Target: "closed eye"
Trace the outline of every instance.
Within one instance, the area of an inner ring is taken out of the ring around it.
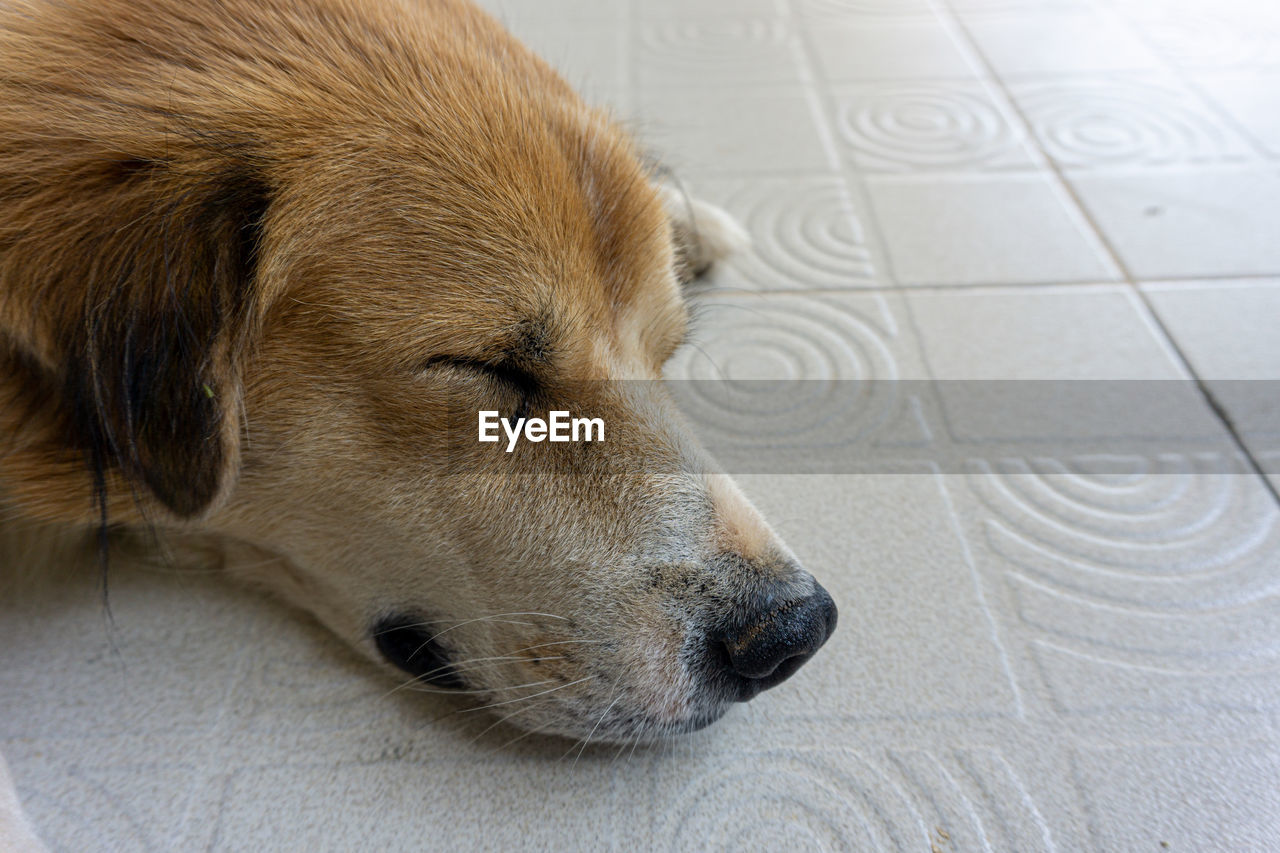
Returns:
[[[520,367],[504,363],[494,363],[471,357],[469,356],[434,356],[425,363],[424,369],[432,369],[438,367],[449,367],[460,370],[481,374],[497,380],[519,395],[520,403],[515,415],[520,418],[527,414],[530,399],[539,392],[539,383],[537,377]]]
[[[500,380],[522,393],[532,394],[537,392],[539,383],[536,377],[527,371],[517,366],[503,363],[493,363],[470,357],[456,356],[437,356],[430,359],[424,366],[428,369],[438,366],[449,366],[465,370],[480,372]]]

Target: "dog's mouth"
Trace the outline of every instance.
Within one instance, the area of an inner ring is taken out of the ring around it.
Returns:
[[[453,664],[440,638],[440,623],[401,614],[386,616],[374,625],[373,637],[379,653],[392,665],[424,683],[444,688],[462,688],[467,685]]]
[[[750,616],[736,615],[712,628],[682,629],[678,647],[663,650],[660,643],[647,646],[634,636],[628,644],[573,635],[571,622],[556,630],[509,617],[543,614],[504,614],[505,619],[442,620],[401,613],[379,618],[373,629],[374,644],[384,659],[419,683],[447,689],[461,689],[482,701],[476,710],[490,709],[517,727],[552,734],[602,741],[645,740],[696,731],[718,720],[734,703],[747,701],[790,677],[823,645],[835,627],[838,612],[828,593],[815,583],[810,594],[785,600],[770,599]],[[482,652],[479,657],[458,657],[454,652],[463,637],[453,629],[495,622],[512,631],[511,625],[535,628],[505,652]]]

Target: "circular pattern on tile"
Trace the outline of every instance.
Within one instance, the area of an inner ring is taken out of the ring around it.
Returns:
[[[874,282],[875,271],[862,227],[855,215],[851,199],[843,186],[835,181],[816,182],[751,182],[733,193],[728,203],[755,238],[751,254],[730,262],[754,283],[765,289],[813,286],[842,286]]]
[[[1160,87],[1135,83],[1106,82],[1093,85],[1079,84],[1018,90],[1015,96],[1049,155],[1063,165],[1082,166],[1125,163],[1154,163],[1222,157],[1226,153],[1227,139],[1217,123],[1176,93]]]
[[[1232,456],[1220,454],[1164,454],[1141,461],[1115,457],[1103,466],[1102,457],[1092,457],[1081,465],[1048,459],[1008,459],[971,462],[969,483],[989,512],[987,528],[991,546],[1036,581],[1089,598],[1154,606],[1160,601],[1177,608],[1207,606],[1215,598],[1253,595],[1245,591],[1280,588],[1264,556],[1280,545],[1280,519],[1262,485]]]
[[[732,758],[681,791],[667,822],[667,840],[671,849],[754,850],[900,850],[917,849],[907,845],[924,822],[893,782],[849,752],[839,752],[840,766],[809,750],[779,750]]]
[[[974,463],[969,481],[989,512],[983,526],[987,547],[998,557],[1022,625],[1038,636],[1033,647],[1050,677],[1076,682],[1058,697],[1069,706],[1098,702],[1183,704],[1211,690],[1216,700],[1231,693],[1233,703],[1257,701],[1247,682],[1225,680],[1210,686],[1194,683],[1205,678],[1251,677],[1280,663],[1280,578],[1274,573],[1275,554],[1280,552],[1280,516],[1260,482],[1233,454],[1165,454],[1129,465],[1119,456],[1104,464],[1096,457],[1078,465],[1047,459],[1012,459]],[[1087,696],[1095,684],[1110,679],[1123,696]]]
[[[864,317],[822,299],[778,296],[755,300],[709,300],[698,304],[707,319],[697,334],[697,345],[679,352],[667,369],[670,384],[684,411],[697,423],[735,441],[774,446],[842,445],[888,417],[899,397],[896,379],[896,363],[880,333]],[[713,323],[718,312],[731,312],[732,323]]]
[[[992,101],[979,90],[970,91],[953,87],[908,87],[860,93],[840,105],[837,117],[837,132],[851,149],[860,165],[903,168],[979,166],[1016,151],[1019,141],[1018,134]]]

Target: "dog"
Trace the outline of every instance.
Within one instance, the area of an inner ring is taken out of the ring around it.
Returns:
[[[152,526],[270,555],[226,570],[303,608],[385,669],[518,711],[510,724],[543,733],[616,742],[693,731],[793,674],[831,635],[838,613],[830,597],[693,437],[661,383],[663,365],[689,334],[685,285],[746,239],[719,208],[685,199],[612,117],[585,104],[558,75],[485,12],[465,0],[8,0],[0,9],[0,501],[34,522],[75,530]],[[518,420],[561,409],[600,421],[603,442],[478,442],[477,415],[488,411]]]

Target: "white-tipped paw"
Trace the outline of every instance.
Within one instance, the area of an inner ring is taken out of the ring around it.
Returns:
[[[664,185],[659,188],[672,225],[677,251],[691,278],[702,275],[716,263],[735,253],[749,251],[752,242],[749,234],[735,218],[722,208],[700,200],[691,198],[675,187]]]

